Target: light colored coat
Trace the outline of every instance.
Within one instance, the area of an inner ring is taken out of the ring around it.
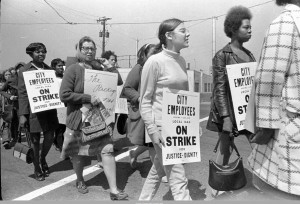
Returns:
[[[256,75],[256,123],[257,127],[275,129],[275,135],[267,145],[256,145],[248,158],[249,164],[255,174],[264,181],[276,188],[291,194],[300,195],[300,98],[300,39],[299,32],[292,16],[295,15],[300,16],[300,9],[297,5],[288,4],[285,9],[271,24],[263,45],[262,51]]]

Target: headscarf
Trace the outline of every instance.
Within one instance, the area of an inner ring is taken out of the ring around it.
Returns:
[[[79,62],[81,62],[85,63],[86,61],[86,55],[81,52],[80,47],[80,42],[82,43],[90,41],[92,41],[95,46],[95,43],[92,38],[88,37],[89,36],[84,36],[84,37],[80,39],[76,46],[76,58],[77,58]]]

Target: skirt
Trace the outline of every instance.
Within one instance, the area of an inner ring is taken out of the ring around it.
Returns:
[[[283,116],[281,120],[281,124],[280,129],[275,130],[275,134],[268,144],[264,145],[255,145],[248,159],[249,165],[253,171],[253,173],[266,183],[280,190],[291,194],[300,195],[300,115],[290,118],[292,117],[287,116],[286,112],[284,112]]]
[[[102,149],[105,148],[105,150],[110,152],[113,153],[113,142],[110,135],[108,134],[99,138],[83,143],[81,139],[82,135],[82,131],[80,130],[72,130],[68,128],[67,127],[64,136],[64,141],[61,154],[61,158],[64,159],[68,157],[72,157],[77,155],[84,156],[95,156],[101,153]]]

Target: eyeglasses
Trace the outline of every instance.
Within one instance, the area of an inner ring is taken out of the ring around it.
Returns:
[[[182,28],[178,30],[173,30],[172,32],[183,34],[185,34],[185,35],[190,33],[188,29],[184,28]]]
[[[96,48],[92,47],[81,47],[81,50],[85,52],[86,54],[89,50],[94,53],[95,51],[96,53]]]

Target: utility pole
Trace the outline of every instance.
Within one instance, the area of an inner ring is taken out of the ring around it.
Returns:
[[[215,55],[216,51],[216,23],[217,17],[213,16],[212,19],[212,59]],[[212,65],[210,68],[210,74],[212,74]]]
[[[136,39],[136,55],[137,57],[138,49],[139,49],[138,46],[139,43],[139,39]],[[137,59],[138,61],[138,56]]]
[[[111,20],[111,18],[106,18],[105,16],[103,17],[98,19],[97,22],[98,23],[100,22],[102,26],[103,24],[103,30],[99,32],[99,37],[102,37],[102,53],[106,52],[105,51],[105,38],[109,38],[109,33],[110,32],[106,31],[105,25],[106,27],[106,22],[107,20]]]
[[[216,23],[217,17],[212,17],[212,39],[213,37],[212,42],[212,58],[213,58],[216,52]]]

